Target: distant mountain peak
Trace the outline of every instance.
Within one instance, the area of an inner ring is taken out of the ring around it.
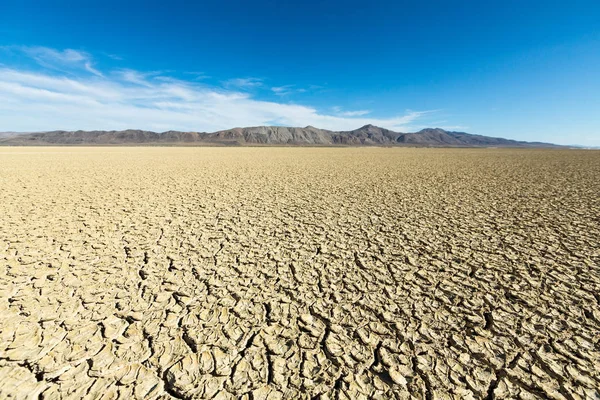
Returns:
[[[423,134],[421,133],[433,133],[431,132],[440,133],[446,133],[447,131],[441,128],[425,128],[415,133]]]

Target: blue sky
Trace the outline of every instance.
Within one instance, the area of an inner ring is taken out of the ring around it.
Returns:
[[[596,1],[332,1],[86,1],[0,0],[0,131],[29,131],[59,129],[140,129],[213,131],[238,126],[271,125],[314,126],[336,130],[353,129],[369,123],[400,131],[413,131],[429,126],[487,135],[567,144],[600,145],[600,3]]]

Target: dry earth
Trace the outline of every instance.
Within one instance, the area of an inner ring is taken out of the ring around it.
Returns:
[[[133,148],[0,148],[0,398],[152,398],[331,399],[404,398],[431,399],[464,398],[580,399],[600,397],[600,152],[582,151],[469,149]]]

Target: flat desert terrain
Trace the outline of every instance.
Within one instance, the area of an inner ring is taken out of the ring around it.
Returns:
[[[480,399],[600,399],[600,151],[553,150],[362,148],[4,148],[0,148],[0,398],[205,399]]]

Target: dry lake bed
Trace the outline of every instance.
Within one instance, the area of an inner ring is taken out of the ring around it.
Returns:
[[[600,399],[600,151],[572,150],[353,148],[73,148],[0,147],[0,398],[207,399],[480,399]]]

